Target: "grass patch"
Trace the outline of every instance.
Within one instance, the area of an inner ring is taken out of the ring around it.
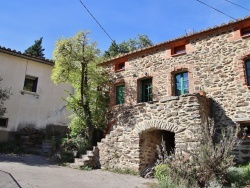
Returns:
[[[107,169],[108,171],[121,174],[137,175],[138,175],[138,172],[135,171],[131,169],[127,168],[123,169],[119,168],[116,168],[112,169]]]
[[[89,171],[93,170],[94,169],[90,166],[82,166],[81,165],[80,170]]]

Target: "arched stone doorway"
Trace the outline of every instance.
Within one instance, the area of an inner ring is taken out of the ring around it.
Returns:
[[[160,146],[163,139],[165,142],[165,144],[168,155],[169,154],[172,152],[174,152],[175,146],[175,133],[169,131],[156,129],[148,129],[150,130],[143,131],[140,135],[139,145],[140,147],[140,154],[139,159],[140,157],[139,171],[143,170],[145,167],[155,162],[157,162],[156,161],[158,157],[157,149],[157,145]]]
[[[165,142],[168,153],[171,151],[175,150],[176,146],[175,140],[176,136],[176,134],[183,131],[184,129],[180,127],[176,124],[166,121],[162,120],[148,120],[141,122],[136,126],[134,130],[139,134],[139,139],[140,137],[139,144],[140,152],[139,157],[140,161],[139,166],[139,172],[147,166],[153,163],[157,160],[157,145],[161,144],[162,138]]]

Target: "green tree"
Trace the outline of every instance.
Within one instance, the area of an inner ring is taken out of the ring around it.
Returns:
[[[127,40],[129,41],[124,41],[119,44],[117,44],[114,40],[111,44],[108,50],[104,52],[104,58],[107,59],[114,57],[121,54],[128,53],[132,51],[147,47],[152,46],[153,44],[151,40],[149,39],[147,35],[136,35],[138,36],[132,39]]]
[[[52,79],[56,84],[61,83],[70,83],[74,89],[74,94],[72,94],[66,99],[67,105],[73,112],[72,119],[70,124],[71,134],[73,136],[80,134],[93,142],[92,135],[94,128],[102,129],[106,124],[106,119],[107,95],[102,95],[105,91],[107,80],[106,72],[100,66],[96,66],[101,62],[100,51],[96,47],[96,43],[91,41],[87,38],[88,32],[79,32],[74,36],[66,39],[64,38],[57,40],[53,55],[55,61],[55,65],[52,74]]]
[[[32,55],[38,57],[42,57],[43,59],[44,55],[43,53],[44,49],[42,47],[42,41],[43,37],[42,36],[39,40],[35,40],[35,41],[34,45],[31,46],[24,51],[25,54]]]
[[[1,81],[3,80],[0,76],[0,117],[2,117],[6,112],[6,108],[4,106],[4,100],[5,102],[8,98],[9,100],[10,94],[11,96],[10,88],[2,88],[1,85]]]

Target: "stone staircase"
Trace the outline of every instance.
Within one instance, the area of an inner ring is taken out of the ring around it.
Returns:
[[[100,168],[99,157],[99,150],[97,146],[95,146],[94,145],[93,150],[89,150],[85,153],[87,154],[82,155],[81,158],[75,158],[75,159],[74,163],[70,164],[71,169],[72,168],[76,168],[78,169],[82,167],[86,166],[94,168]]]

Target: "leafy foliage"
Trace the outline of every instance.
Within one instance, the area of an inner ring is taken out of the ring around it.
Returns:
[[[64,138],[62,141],[61,148],[62,148],[64,152],[70,152],[75,150],[76,151],[80,154],[85,154],[85,153],[89,147],[90,145],[89,141],[84,138],[83,138],[80,136],[75,136],[77,137],[69,138]]]
[[[24,51],[25,54],[32,55],[38,57],[42,57],[43,59],[44,55],[44,52],[43,54],[44,49],[42,47],[42,41],[43,37],[42,36],[39,40],[35,40],[35,43]]]
[[[227,170],[227,174],[226,178],[228,182],[233,187],[242,187],[246,186],[250,184],[250,163],[244,166],[236,167],[231,167]]]
[[[0,76],[0,117],[2,117],[6,112],[6,108],[4,106],[4,101],[5,101],[10,98],[11,92],[10,93],[10,88],[2,88],[1,85],[1,81],[3,80]]]
[[[111,44],[108,50],[104,52],[104,58],[108,59],[116,56],[121,54],[128,53],[132,51],[147,47],[152,46],[153,44],[151,40],[149,39],[147,35],[136,35],[138,36],[132,39],[127,40],[129,41],[124,41],[118,45],[114,40]]]
[[[168,166],[165,164],[160,164],[156,166],[155,169],[154,177],[158,179],[160,181],[164,180],[167,175],[168,171]]]
[[[159,159],[162,163],[167,164],[168,168],[167,178],[172,182],[177,185],[181,185],[186,184],[186,187],[207,187],[212,182],[218,182],[222,184],[226,182],[226,176],[228,168],[234,165],[234,157],[232,154],[232,150],[236,148],[242,140],[237,139],[237,134],[239,131],[237,127],[229,127],[221,132],[220,136],[216,135],[215,130],[214,123],[212,118],[207,125],[202,125],[201,129],[196,133],[196,137],[198,138],[196,147],[191,150],[186,148],[181,151],[177,151],[170,156],[167,155],[164,141],[159,148],[158,146]]]
[[[55,66],[52,73],[52,79],[56,84],[61,83],[70,83],[74,89],[74,93],[69,93],[69,97],[66,100],[67,107],[73,111],[72,120],[70,124],[71,136],[76,136],[80,134],[84,137],[92,141],[92,133],[94,128],[102,129],[106,123],[106,113],[108,98],[104,93],[106,92],[107,75],[103,68],[97,65],[101,60],[100,51],[96,47],[96,43],[91,41],[87,38],[88,32],[79,32],[74,36],[68,39],[62,38],[56,42],[56,48],[54,49],[53,56],[55,60]]]

